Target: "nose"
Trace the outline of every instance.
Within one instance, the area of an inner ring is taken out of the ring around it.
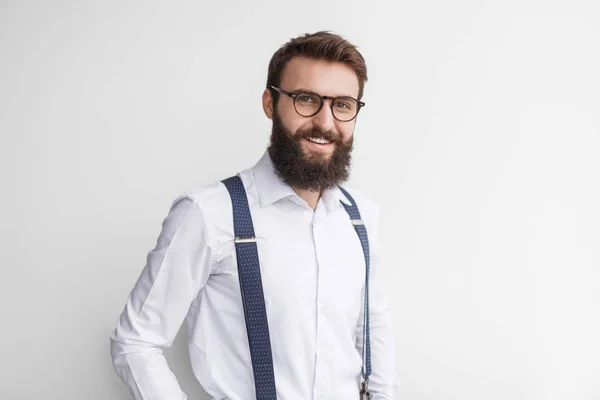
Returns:
[[[334,128],[335,119],[332,112],[330,105],[331,99],[325,99],[322,107],[320,111],[313,117],[312,121],[313,125],[319,128],[324,131],[328,131]]]

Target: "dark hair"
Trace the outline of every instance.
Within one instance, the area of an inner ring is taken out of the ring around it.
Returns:
[[[267,82],[266,88],[270,89],[275,103],[280,94],[269,86],[279,86],[284,68],[293,57],[302,56],[318,60],[322,60],[332,62],[340,62],[352,68],[358,77],[359,87],[358,99],[362,98],[364,88],[364,84],[367,80],[367,68],[364,58],[355,46],[339,35],[326,31],[320,31],[315,33],[302,35],[292,39],[277,50],[272,57],[269,64]]]

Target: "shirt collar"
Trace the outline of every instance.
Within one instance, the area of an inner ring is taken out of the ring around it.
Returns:
[[[291,186],[281,180],[277,175],[268,151],[266,151],[253,169],[254,177],[258,193],[259,200],[262,208],[284,198],[292,196],[298,197]],[[337,186],[335,188],[325,191],[321,197],[326,204],[327,208],[332,209],[336,206],[339,206],[340,201],[351,206],[350,202]]]

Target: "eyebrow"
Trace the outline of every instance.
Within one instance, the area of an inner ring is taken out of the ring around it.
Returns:
[[[298,93],[300,92],[305,93],[318,94],[318,93],[308,89],[300,87],[289,92],[294,93]],[[333,97],[337,98],[344,97],[353,98],[354,100],[354,96],[348,95],[338,95],[334,96],[326,96],[329,97]]]

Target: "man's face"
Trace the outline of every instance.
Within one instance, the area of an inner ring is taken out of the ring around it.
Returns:
[[[277,104],[273,105],[269,91],[265,91],[263,102],[267,116],[273,119],[273,129],[269,151],[278,173],[288,184],[301,189],[320,191],[335,186],[348,178],[355,123],[356,119],[346,122],[335,119],[330,108],[331,99],[326,99],[319,113],[312,117],[301,116],[295,111],[293,98],[280,94]],[[283,72],[279,87],[289,92],[306,91],[326,96],[348,96],[357,98],[359,89],[358,79],[352,68],[340,63],[333,63],[301,57],[296,57],[289,61]],[[327,144],[315,143],[309,139],[326,139]]]
[[[289,61],[283,72],[279,87],[289,92],[304,90],[326,96],[348,96],[358,98],[359,82],[355,72],[349,67],[341,63],[333,63],[301,57],[295,57]],[[330,106],[330,100],[325,100],[323,107],[317,115],[309,118],[299,115],[294,108],[294,99],[281,94],[275,107],[285,128],[294,134],[300,130],[308,131],[316,128],[323,132],[329,131],[335,135],[339,136],[343,141],[347,141],[352,137],[356,119],[348,122],[340,122],[333,117]],[[319,145],[304,139],[302,146],[306,155],[330,156],[335,146],[331,145]]]

